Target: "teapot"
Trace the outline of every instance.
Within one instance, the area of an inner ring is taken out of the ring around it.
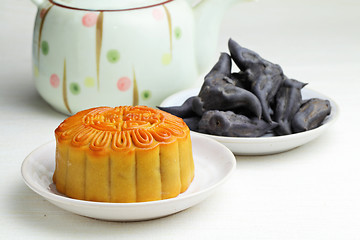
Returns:
[[[176,92],[193,86],[196,81],[201,74],[208,71],[216,51],[218,35],[221,19],[227,9],[234,3],[245,0],[119,0],[32,0],[38,7],[35,23],[33,39],[33,72],[36,88],[42,98],[58,111],[70,115],[87,108],[102,106],[137,105],[145,105],[153,107],[161,103],[164,98]]]

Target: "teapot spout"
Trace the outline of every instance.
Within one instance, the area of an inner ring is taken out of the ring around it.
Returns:
[[[218,36],[222,19],[227,9],[231,7],[234,4],[241,2],[248,2],[252,0],[207,0],[197,1],[197,4],[194,4],[194,0],[187,0],[193,7],[195,23],[195,37],[196,55],[198,66],[199,73],[203,73],[207,71],[212,62],[217,46]]]

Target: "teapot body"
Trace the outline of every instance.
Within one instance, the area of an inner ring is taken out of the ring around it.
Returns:
[[[167,96],[177,91],[191,87],[196,81],[198,77],[194,39],[194,21],[191,8],[185,1],[166,1],[166,3],[150,6],[139,7],[134,9],[110,10],[89,10],[66,7],[50,2],[46,2],[40,6],[36,17],[33,40],[33,73],[37,90],[42,97],[55,109],[66,114],[73,114],[81,110],[99,106],[144,105],[155,107]]]

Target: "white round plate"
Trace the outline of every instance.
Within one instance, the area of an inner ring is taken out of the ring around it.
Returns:
[[[332,108],[331,113],[324,121],[324,123],[319,127],[315,129],[299,133],[289,135],[281,136],[246,137],[228,137],[218,136],[194,132],[194,135],[205,136],[209,137],[225,145],[236,155],[260,155],[273,154],[289,150],[300,146],[313,140],[326,130],[334,121],[338,117],[339,109],[336,103],[328,97],[315,91],[305,88],[302,89],[302,95],[303,99],[307,99],[315,97],[329,100]],[[200,88],[196,88],[194,89],[190,89],[179,92],[170,96],[163,101],[160,106],[164,107],[171,106],[177,106],[182,105],[183,102],[190,97],[198,95]]]
[[[231,151],[216,141],[202,136],[192,135],[193,153],[195,168],[195,176],[193,181],[187,191],[174,198],[170,199],[156,201],[133,203],[109,203],[78,200],[67,197],[57,192],[52,180],[52,176],[55,168],[55,141],[50,142],[38,148],[28,155],[23,162],[21,169],[22,175],[25,182],[31,189],[55,205],[68,211],[81,215],[93,218],[114,221],[137,221],[157,218],[169,215],[186,209],[200,202],[210,195],[216,188],[226,180],[235,169],[236,165],[236,160]]]

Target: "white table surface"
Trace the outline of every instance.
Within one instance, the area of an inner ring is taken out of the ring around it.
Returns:
[[[237,168],[232,177],[207,200],[187,210],[171,216],[151,221],[127,223],[101,221],[79,216],[57,208],[33,192],[24,184],[20,172],[21,163],[30,152],[42,144],[54,139],[53,131],[65,117],[48,106],[37,94],[32,78],[31,65],[32,33],[36,8],[29,0],[0,0],[0,202],[0,239],[158,239],[354,239],[360,239],[360,163],[358,138],[360,131],[360,90],[360,0],[260,0],[256,2],[239,4],[228,11],[222,24],[218,51],[227,51],[227,41],[230,36],[244,46],[257,51],[268,60],[281,64],[287,76],[309,83],[309,87],[331,97],[340,106],[340,115],[335,125],[319,138],[308,144],[288,152],[267,156],[237,156]]]

